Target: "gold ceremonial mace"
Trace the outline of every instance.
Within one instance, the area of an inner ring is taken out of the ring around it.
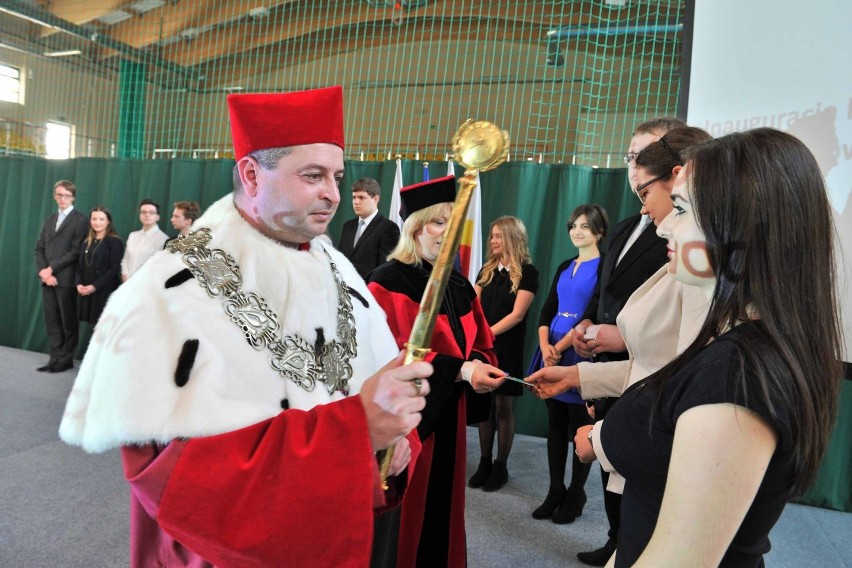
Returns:
[[[465,168],[465,173],[459,181],[459,188],[439,252],[420,302],[419,309],[406,345],[405,364],[424,360],[428,353],[435,322],[459,246],[464,227],[464,221],[478,172],[490,170],[502,164],[507,159],[509,144],[508,132],[500,130],[494,123],[468,120],[460,126],[452,141],[454,155]],[[380,471],[383,488],[387,489],[387,478],[393,451],[391,446],[385,452],[382,458]]]

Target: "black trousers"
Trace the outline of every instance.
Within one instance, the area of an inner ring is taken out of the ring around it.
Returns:
[[[583,426],[593,424],[593,420],[589,415],[584,404],[570,404],[552,399],[546,399],[545,403],[548,413],[547,453],[550,482],[549,489],[557,492],[563,487],[567,460],[569,456],[569,446],[573,444],[577,429]],[[571,452],[572,462],[572,474],[569,488],[576,492],[583,489],[591,468],[591,464],[582,464],[575,452]]]
[[[609,523],[608,538],[617,543],[620,524],[620,520],[621,494],[611,492],[606,489],[610,474],[601,468],[601,476],[603,491],[605,509],[607,517]],[[618,401],[619,397],[608,397],[610,398],[596,400],[595,408],[596,410],[596,416],[595,420],[602,420],[614,404]]]
[[[73,287],[54,287],[42,285],[42,292],[43,307],[48,341],[50,360],[49,364],[56,365],[71,365],[77,347],[78,341],[77,292]]]

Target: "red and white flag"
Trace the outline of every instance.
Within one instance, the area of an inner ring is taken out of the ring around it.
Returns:
[[[477,276],[482,266],[482,241],[481,198],[480,177],[477,171],[476,180],[476,185],[472,193],[464,222],[461,241],[459,246],[460,272],[467,277],[471,284],[475,285]],[[454,162],[448,161],[448,175],[454,175]]]
[[[397,158],[396,161],[396,168],[393,186],[389,213],[388,218],[398,226],[402,231],[403,221],[400,215],[401,203],[401,198],[400,193],[403,186],[403,181],[401,159]]]

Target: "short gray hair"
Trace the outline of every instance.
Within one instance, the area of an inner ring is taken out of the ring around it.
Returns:
[[[291,147],[280,147],[257,150],[250,152],[247,156],[253,158],[264,170],[272,170],[276,169],[278,164],[282,158],[290,154],[292,151]],[[235,195],[241,192],[243,188],[240,178],[238,167],[235,165],[233,169],[233,182]]]

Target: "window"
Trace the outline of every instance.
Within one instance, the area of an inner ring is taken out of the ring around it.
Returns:
[[[17,68],[6,65],[0,64],[0,100],[15,103],[22,103],[21,90],[21,70]]]
[[[59,123],[49,122],[47,124],[45,141],[46,155],[47,159],[67,159],[71,158],[71,126]]]

